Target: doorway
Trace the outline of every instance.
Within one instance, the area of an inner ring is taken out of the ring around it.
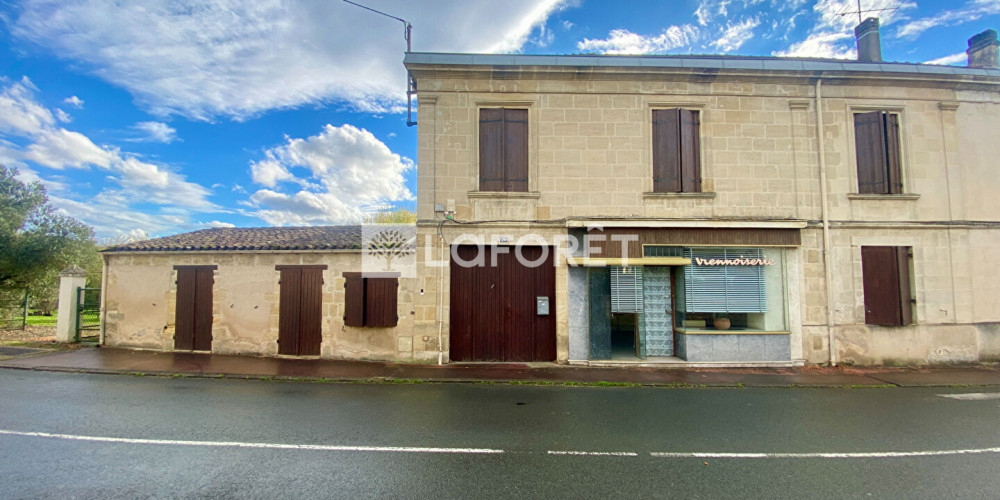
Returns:
[[[611,319],[611,359],[640,359],[639,357],[637,337],[638,333],[637,324],[637,315],[634,313],[613,313]]]

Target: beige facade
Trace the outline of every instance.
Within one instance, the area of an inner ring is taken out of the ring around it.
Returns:
[[[177,291],[175,266],[215,265],[212,312],[212,352],[224,354],[278,355],[279,303],[279,265],[324,265],[322,295],[322,338],[319,355],[324,358],[411,361],[414,357],[414,347],[423,348],[412,336],[415,314],[412,308],[414,279],[400,279],[397,305],[398,325],[392,328],[344,327],[345,290],[343,272],[355,272],[361,269],[361,252],[355,251],[280,252],[166,252],[106,253],[104,344],[111,346],[173,351]]]
[[[914,65],[831,63],[825,68],[776,69],[750,61],[738,68],[726,69],[715,59],[686,58],[683,66],[666,58],[621,58],[552,58],[540,56],[457,56],[411,53],[406,59],[419,90],[418,213],[423,254],[438,260],[459,235],[477,235],[487,242],[512,241],[529,234],[541,234],[550,243],[572,227],[711,228],[801,228],[801,245],[787,249],[792,296],[788,298],[793,363],[948,363],[1000,358],[1000,205],[996,158],[1000,158],[1000,71],[993,69],[923,72]],[[479,192],[478,115],[483,107],[512,107],[529,109],[529,188],[527,193]],[[652,193],[651,110],[676,107],[698,110],[701,117],[700,143],[702,187],[701,193]],[[913,325],[892,327],[866,325],[862,283],[861,246],[912,246]],[[899,114],[903,195],[859,195],[853,113],[877,110]],[[415,336],[448,336],[448,270],[427,265],[423,256],[418,273],[428,294],[416,296]],[[557,274],[557,362],[569,362],[568,265],[561,258]]]

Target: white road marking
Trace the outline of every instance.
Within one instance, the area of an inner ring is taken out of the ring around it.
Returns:
[[[994,453],[1000,453],[1000,447],[994,448],[972,449],[939,450],[898,452],[846,452],[792,453],[738,453],[716,452],[651,452],[650,456],[664,458],[896,458],[957,455]]]
[[[563,455],[586,456],[638,456],[638,453],[634,452],[599,452],[577,451],[556,451],[551,450],[547,451],[547,455]]]
[[[1000,399],[1000,393],[966,393],[962,394],[940,394],[937,396],[959,400],[983,400]]]
[[[6,430],[0,430],[0,434],[31,437],[37,437],[83,441],[134,444],[219,447],[307,450],[363,452],[469,454],[502,454],[505,450],[482,448],[451,448],[415,447],[351,446],[298,444],[239,442],[223,442],[122,438],[47,433],[41,432],[25,432]]]

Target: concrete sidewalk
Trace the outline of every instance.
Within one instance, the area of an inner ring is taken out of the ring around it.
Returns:
[[[630,384],[654,386],[759,387],[932,386],[1000,386],[1000,368],[984,366],[897,368],[857,368],[839,367],[695,369],[683,368],[608,368],[565,366],[548,363],[454,364],[444,366],[312,359],[294,359],[129,350],[110,348],[84,348],[75,350],[25,355],[0,362],[0,368],[93,373],[165,375],[277,379],[302,379],[348,381],[509,382],[573,384]]]

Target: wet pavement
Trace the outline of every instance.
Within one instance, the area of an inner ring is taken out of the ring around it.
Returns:
[[[674,365],[662,368],[636,367],[586,367],[539,363],[466,364],[428,365],[318,359],[297,359],[148,351],[107,348],[89,348],[18,357],[0,362],[0,368],[91,373],[117,373],[206,377],[271,378],[380,381],[415,380],[435,382],[497,382],[613,384],[631,384],[655,386],[760,387],[812,386],[817,387],[882,386],[983,386],[1000,385],[1000,368],[985,365],[897,368],[814,367],[784,368],[687,368]]]

